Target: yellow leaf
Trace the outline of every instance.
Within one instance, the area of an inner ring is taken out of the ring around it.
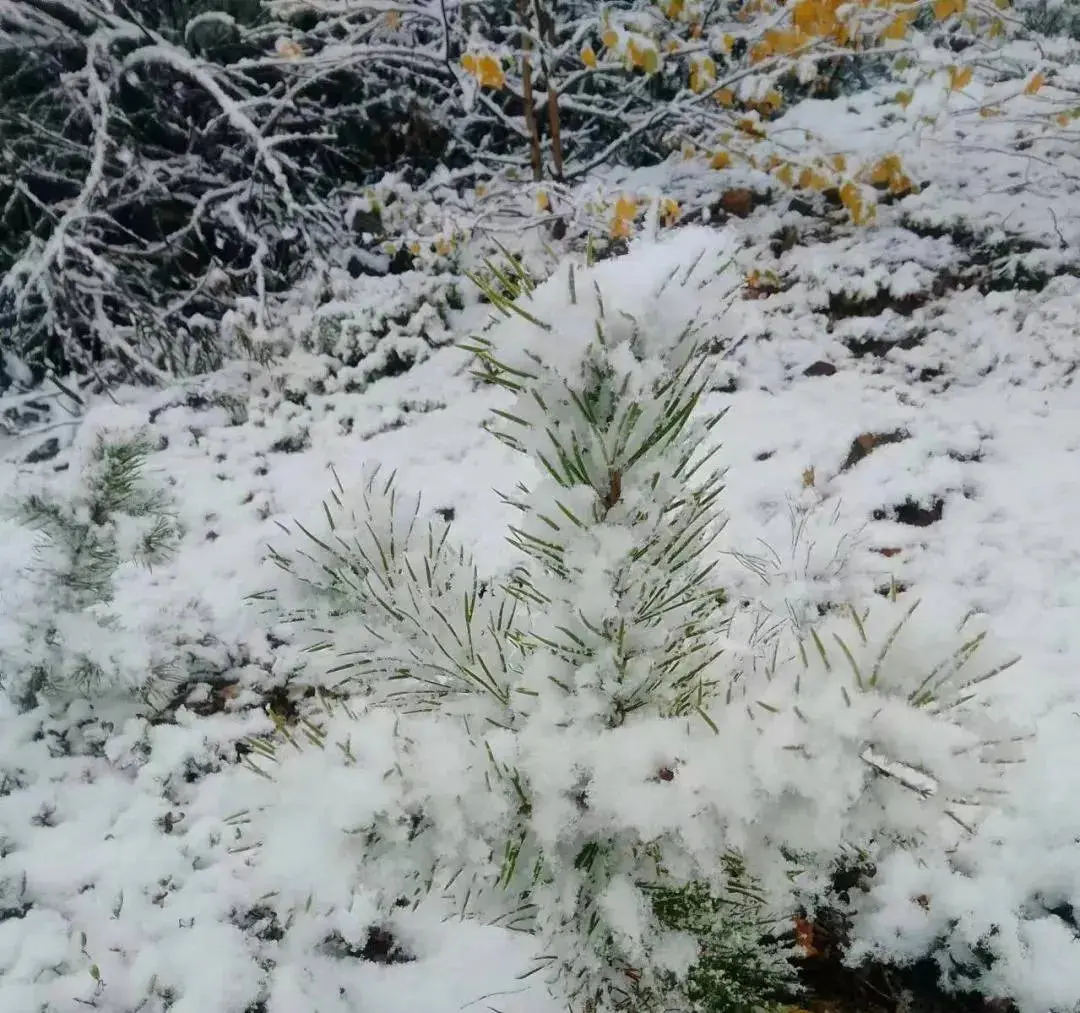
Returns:
[[[790,163],[784,163],[775,171],[774,175],[785,185],[791,187],[794,183],[794,170]]]
[[[629,220],[617,216],[612,219],[609,231],[611,238],[616,239],[626,239],[630,237],[632,233],[632,225]]]
[[[689,142],[684,142],[681,149],[681,156],[684,161],[688,161],[694,158],[695,154],[695,147]]]
[[[889,181],[889,189],[891,193],[898,196],[902,196],[908,194],[915,188],[913,182],[906,174],[899,172]]]
[[[1070,122],[1070,117],[1068,113],[1060,113],[1055,118],[1058,125],[1062,127],[1067,127]]]
[[[414,256],[419,255],[421,248],[419,242],[414,241],[408,245],[408,249]]]
[[[538,211],[545,211],[549,209],[550,205],[550,199],[546,191],[541,190],[537,192],[536,201],[536,206]]]
[[[942,21],[955,14],[962,15],[966,10],[966,0],[937,0],[933,5],[934,16],[937,20]]]
[[[680,212],[680,207],[677,201],[672,198],[663,198],[660,209],[664,224],[671,226],[678,220]]]
[[[949,68],[949,91],[957,91],[963,89],[972,80],[973,74],[973,67],[956,67],[954,66]]]
[[[743,133],[758,140],[765,136],[759,125],[755,120],[748,118],[743,118],[736,123],[736,127]]]
[[[725,151],[717,151],[712,156],[710,160],[710,167],[715,170],[720,170],[730,167],[732,162],[730,154]]]
[[[999,107],[989,106],[984,106],[979,109],[979,117],[988,118],[1002,115],[1002,111]]]
[[[505,84],[505,75],[498,59],[491,55],[481,55],[477,61],[476,66],[476,75],[482,87],[487,87],[497,90],[501,89]]]
[[[583,63],[588,67],[595,68],[598,62],[596,54],[590,45],[586,45],[582,50],[580,55]]]
[[[660,63],[659,54],[656,50],[652,48],[644,49],[643,57],[641,65],[647,74],[654,74],[658,71]]]
[[[399,27],[401,23],[401,14],[395,11],[387,11],[384,16],[384,22],[388,28],[395,29]]]
[[[716,69],[715,62],[707,56],[692,63],[690,69],[690,87],[693,92],[699,93],[705,90],[715,82]]]
[[[779,91],[774,89],[769,91],[763,99],[757,104],[759,108],[763,108],[766,112],[775,112],[783,103],[783,99]]]
[[[609,49],[615,49],[618,44],[618,35],[614,30],[609,28],[603,33],[602,38],[603,45]]]
[[[1034,95],[1041,89],[1046,82],[1046,77],[1041,71],[1035,73],[1032,78],[1028,81],[1023,90],[1025,95]]]
[[[883,157],[870,168],[869,179],[872,184],[887,187],[889,191],[895,195],[902,196],[912,191],[914,185],[909,177],[904,173],[901,161],[898,155],[890,154]]]
[[[812,37],[821,38],[834,34],[840,26],[837,14],[837,5],[827,0],[798,0],[792,11],[792,22],[796,29]]]
[[[735,92],[730,88],[720,88],[715,95],[715,100],[721,105],[725,107],[730,107],[734,105],[735,101]]]
[[[899,13],[880,34],[881,39],[896,41],[901,41],[905,39],[907,35],[913,15],[910,11],[905,10]]]
[[[452,242],[444,237],[439,237],[434,244],[434,251],[441,256],[447,256],[452,252],[453,246]]]
[[[897,174],[901,173],[899,157],[894,154],[885,156],[872,167],[870,177],[871,183],[884,185],[890,183]]]
[[[732,50],[736,41],[734,36],[730,34],[725,34],[723,38],[723,47],[726,53],[730,53]]]
[[[616,218],[632,220],[636,217],[637,211],[637,200],[631,196],[624,194],[617,199],[614,213]]]
[[[471,53],[466,53],[462,56],[461,61],[462,67],[469,73],[475,75],[477,71],[477,63],[475,55]]]
[[[826,189],[829,185],[829,181],[825,176],[811,168],[805,168],[800,173],[797,184],[800,188],[813,190],[819,192]]]
[[[769,38],[765,38],[751,47],[750,52],[750,63],[755,64],[760,63],[773,55],[773,43]]]
[[[858,187],[850,181],[840,187],[839,196],[853,223],[857,225],[864,224],[874,217],[874,210],[872,206],[868,208]]]
[[[810,37],[802,27],[798,27],[795,31],[787,31],[769,30],[765,33],[763,44],[770,54],[777,55],[787,55],[802,47],[809,41]]]
[[[830,157],[830,165],[838,172],[842,173],[846,171],[847,166],[846,157],[842,154],[836,154]]]
[[[899,91],[895,96],[895,100],[903,109],[907,109],[913,99],[913,91],[909,90]]]
[[[488,187],[482,183],[478,183],[475,187],[475,192],[476,196],[481,197],[486,196]]]

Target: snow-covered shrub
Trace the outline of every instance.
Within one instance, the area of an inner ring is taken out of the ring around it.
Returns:
[[[309,361],[317,362],[323,390],[360,391],[379,378],[401,374],[454,341],[454,314],[463,308],[463,276],[449,272],[370,273],[354,277],[345,269],[333,268],[309,278],[276,298],[273,314],[264,313],[256,298],[240,298],[219,324],[223,346],[267,366],[285,361],[284,371],[294,380],[302,370],[293,351],[310,352]]]
[[[1046,36],[1066,36],[1072,39],[1080,39],[1080,6],[1073,0],[1021,0],[1016,6],[1017,11],[1023,19],[1024,25],[1033,31]]]
[[[812,889],[845,847],[941,851],[971,818],[1001,734],[983,710],[966,666],[982,641],[952,641],[942,660],[918,634],[901,650],[911,607],[891,601],[828,615],[817,628],[785,625],[765,644],[744,633],[742,614],[719,581],[723,478],[713,464],[718,414],[704,412],[708,350],[725,335],[725,302],[737,287],[731,235],[686,228],[662,240],[637,243],[627,257],[590,267],[568,263],[539,288],[511,271],[489,296],[506,319],[470,344],[479,377],[506,392],[491,427],[497,437],[538,463],[541,479],[505,495],[521,516],[508,532],[518,560],[503,579],[487,586],[448,526],[421,523],[419,501],[399,496],[392,476],[371,473],[355,496],[339,484],[326,503],[323,529],[302,528],[304,545],[272,553],[289,578],[261,596],[298,630],[323,678],[353,689],[366,707],[393,709],[398,748],[385,809],[351,837],[359,860],[388,903],[439,892],[461,912],[534,932],[548,980],[574,1009],[730,1011],[762,1006],[790,991],[792,970],[775,931],[795,909],[794,877]]]
[[[261,301],[307,274],[335,241],[338,222],[328,190],[344,181],[344,171],[329,179],[321,162],[326,153],[309,136],[325,136],[321,120],[289,105],[274,113],[257,98],[278,61],[257,2],[241,2],[210,12],[201,4],[154,5],[120,15],[98,0],[72,0],[64,3],[0,3],[0,259],[0,320],[7,354],[0,362],[0,390],[39,382],[49,369],[140,384],[215,369],[230,351],[221,347],[215,322],[238,293],[256,293]],[[236,62],[266,60],[259,86]]]
[[[168,671],[171,663],[166,638],[132,624],[132,619],[112,607],[118,590],[132,573],[164,563],[178,544],[180,533],[167,492],[144,471],[152,448],[145,435],[136,431],[108,433],[99,429],[81,437],[77,458],[61,480],[41,481],[37,491],[18,496],[9,504],[12,517],[38,534],[38,559],[30,572],[17,576],[30,584],[25,611],[13,636],[0,637],[0,684],[16,699],[31,699],[37,692],[64,693],[140,692]]]
[[[453,336],[448,324],[450,312],[461,307],[459,281],[454,275],[428,275],[411,272],[406,274],[362,279],[357,299],[328,303],[317,310],[312,328],[300,338],[304,347],[318,354],[327,356],[347,367],[356,367],[375,376],[393,367],[386,360],[393,356],[403,365],[425,358],[432,348],[451,343]]]
[[[351,270],[379,274],[387,272],[398,273],[411,269],[433,275],[460,272],[462,258],[466,251],[462,241],[475,208],[470,202],[476,197],[449,172],[438,171],[420,187],[412,186],[401,172],[388,173],[360,196],[352,198],[345,210],[346,219],[355,238]]]

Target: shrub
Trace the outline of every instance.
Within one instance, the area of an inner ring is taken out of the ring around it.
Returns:
[[[145,474],[145,465],[152,448],[144,434],[136,431],[109,433],[98,430],[81,440],[81,458],[70,471],[70,484],[63,490],[43,483],[38,491],[16,498],[10,505],[12,517],[39,534],[39,552],[36,570],[25,575],[33,585],[32,608],[22,623],[17,643],[0,645],[0,663],[4,687],[13,697],[30,703],[38,692],[96,694],[113,691],[138,693],[171,671],[174,662],[167,641],[112,606],[118,590],[132,571],[164,564],[178,544],[180,532],[166,492]]]
[[[894,601],[828,615],[817,629],[789,623],[765,643],[743,635],[742,614],[719,583],[722,477],[714,468],[716,415],[704,412],[708,350],[724,332],[723,304],[736,288],[730,236],[688,228],[659,242],[636,243],[627,257],[593,266],[568,263],[539,288],[512,267],[487,294],[506,319],[470,344],[478,376],[510,395],[495,411],[492,432],[538,464],[541,480],[504,497],[521,515],[508,534],[518,562],[492,587],[481,584],[476,563],[447,527],[421,523],[419,501],[402,499],[392,477],[371,473],[355,499],[340,485],[326,502],[326,531],[301,527],[307,546],[271,554],[290,578],[260,596],[299,629],[327,676],[397,714],[396,798],[364,832],[363,863],[388,903],[436,891],[462,912],[536,933],[546,979],[575,1010],[738,1010],[765,1005],[792,989],[791,970],[778,931],[795,908],[794,876],[812,886],[848,844],[869,850],[943,848],[950,840],[945,815],[969,823],[999,739],[965,669],[981,638],[950,648],[940,665],[898,649],[911,607]]]
[[[447,325],[451,310],[461,307],[454,276],[428,275],[411,272],[407,274],[365,279],[360,298],[349,301],[327,303],[317,311],[313,328],[301,337],[301,343],[316,354],[327,356],[346,367],[356,367],[376,376],[384,365],[375,361],[393,354],[405,362],[425,359],[432,348],[451,343],[452,337]]]
[[[48,373],[98,376],[108,382],[162,383],[172,377],[214,370],[236,349],[225,345],[215,323],[242,296],[256,301],[263,316],[273,298],[338,257],[348,190],[409,156],[430,166],[439,153],[441,131],[432,127],[429,148],[399,130],[404,118],[419,123],[414,94],[388,88],[381,64],[362,75],[344,72],[297,83],[274,45],[283,28],[257,0],[152,4],[118,13],[96,0],[0,4],[0,160],[0,328],[4,329],[7,355],[0,360],[0,391],[38,384]]]

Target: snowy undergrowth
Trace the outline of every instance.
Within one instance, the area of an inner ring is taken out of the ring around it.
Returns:
[[[333,468],[348,480],[375,462],[397,471],[401,488],[425,491],[425,518],[453,517],[453,535],[495,574],[512,563],[501,536],[513,514],[489,490],[536,480],[533,468],[479,431],[493,399],[469,383],[460,353],[444,348],[402,375],[345,391],[331,362],[298,351],[264,368],[238,366],[167,393],[116,391],[122,408],[95,402],[85,432],[144,425],[155,448],[146,475],[172,486],[181,543],[164,565],[132,571],[122,603],[172,619],[198,600],[202,643],[194,681],[156,717],[119,703],[47,704],[24,714],[5,704],[0,741],[0,1006],[68,1011],[79,998],[106,1010],[291,1011],[299,1008],[445,1011],[498,991],[489,1003],[504,1011],[549,1009],[542,990],[515,980],[536,954],[502,930],[443,922],[440,904],[394,913],[389,927],[418,961],[382,968],[362,956],[380,916],[351,835],[387,801],[383,774],[395,760],[392,726],[380,717],[321,717],[328,742],[350,741],[361,770],[333,746],[288,755],[269,782],[238,763],[247,737],[273,731],[263,705],[287,713],[302,694],[301,653],[267,635],[243,596],[268,579],[255,561],[295,518],[318,523]],[[1076,410],[1069,377],[1079,301],[1067,275],[1039,287],[949,287],[955,274],[979,269],[965,234],[917,237],[910,214],[948,232],[960,221],[1004,221],[1057,256],[1054,222],[1069,236],[1071,205],[1057,192],[1007,194],[1008,161],[952,162],[927,143],[925,173],[939,186],[879,209],[882,229],[857,234],[775,199],[741,224],[740,265],[774,268],[790,288],[734,304],[728,322],[752,335],[718,363],[722,379],[702,409],[730,408],[717,461],[728,468],[728,542],[772,562],[768,585],[734,559],[722,574],[731,587],[784,617],[797,602],[865,595],[893,577],[959,612],[984,610],[998,636],[1023,652],[1026,677],[998,687],[1017,718],[1036,727],[1025,761],[1004,779],[1010,802],[947,860],[884,863],[857,924],[863,948],[913,954],[932,944],[963,963],[980,941],[998,957],[980,983],[1034,1011],[1073,1009],[1080,993],[1070,907],[1080,904],[1075,733],[1080,548],[1072,518],[1080,493]],[[34,531],[1,520],[0,628],[16,642],[37,596]],[[19,464],[44,437],[7,443],[4,487],[63,483],[78,459],[66,448],[44,463]],[[837,316],[829,291],[868,296],[870,279],[901,299],[933,277],[923,306],[862,303],[862,316]],[[857,104],[832,123],[846,136],[870,137],[889,109]],[[717,174],[680,177],[669,167],[609,184],[715,187]],[[786,225],[797,228],[800,243],[783,250],[769,242]],[[883,279],[873,264],[884,255],[895,268]],[[454,770],[435,770],[452,790]],[[734,185],[760,180],[720,174]]]
[[[123,616],[152,615],[145,637],[161,626],[170,636],[181,627],[185,603],[197,602],[200,619],[183,680],[168,686],[174,699],[146,708],[93,695],[88,703],[49,702],[22,714],[5,700],[0,785],[1,826],[0,995],[4,1009],[67,1009],[80,1000],[108,1010],[252,1011],[302,1008],[353,1009],[360,996],[385,1008],[442,1010],[509,987],[529,956],[494,930],[445,932],[439,911],[407,916],[394,932],[420,964],[403,964],[387,982],[378,963],[359,960],[370,926],[362,879],[319,850],[320,826],[334,826],[347,810],[308,786],[311,820],[268,843],[289,857],[288,877],[279,875],[271,858],[257,871],[249,868],[244,811],[269,805],[277,791],[239,764],[247,738],[274,729],[264,709],[268,694],[285,707],[294,666],[288,651],[266,637],[244,595],[259,584],[255,568],[285,499],[287,514],[310,512],[323,494],[328,459],[350,471],[372,453],[413,462],[403,472],[433,477],[466,518],[481,476],[499,465],[468,452],[481,405],[469,404],[468,384],[445,386],[445,371],[416,372],[383,383],[377,397],[345,394],[300,413],[267,371],[242,369],[148,398],[141,392],[117,392],[124,405],[99,404],[84,421],[85,431],[124,432],[138,426],[155,440],[145,477],[172,486],[182,541],[171,559],[152,569],[136,568],[112,604]],[[28,610],[38,607],[34,532],[5,519],[2,625],[5,642],[21,647]],[[291,924],[286,938],[266,902],[278,893],[289,900],[308,896],[296,860],[316,874],[321,900]],[[22,489],[30,471],[57,494],[80,459],[74,447],[44,465],[12,467],[8,484]],[[292,448],[298,413],[328,456]],[[460,403],[431,418],[436,376]],[[349,787],[359,799],[378,798],[378,775]],[[512,1009],[541,1009],[527,996]],[[494,970],[478,978],[474,958]],[[82,842],[75,858],[69,831]],[[301,763],[298,777],[313,773]]]

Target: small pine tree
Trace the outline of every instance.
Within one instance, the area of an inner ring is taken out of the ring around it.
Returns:
[[[18,656],[4,658],[5,688],[29,703],[37,693],[92,693],[122,686],[130,690],[144,689],[155,673],[142,646],[131,652],[130,631],[125,631],[123,619],[110,611],[117,571],[126,564],[151,568],[168,560],[180,535],[167,495],[145,477],[145,463],[153,447],[141,433],[112,439],[100,431],[88,446],[83,468],[75,471],[75,484],[66,496],[49,487],[16,500],[10,508],[14,518],[40,535],[37,607],[27,624],[26,645]]]
[[[413,880],[452,896],[460,909],[514,920],[540,935],[551,982],[577,1007],[590,1010],[687,1008],[716,1013],[758,1007],[791,988],[791,970],[781,946],[767,939],[776,917],[746,869],[720,841],[703,862],[668,829],[647,830],[629,813],[613,813],[611,796],[594,806],[604,747],[623,753],[639,733],[654,744],[655,759],[636,763],[624,786],[658,794],[676,775],[677,755],[659,744],[680,741],[691,724],[712,737],[709,702],[728,688],[710,677],[727,604],[707,551],[719,535],[721,476],[708,465],[716,450],[702,450],[719,417],[695,418],[707,382],[703,340],[694,318],[695,292],[704,287],[734,290],[732,273],[698,233],[654,249],[638,307],[605,306],[600,284],[577,291],[573,267],[544,288],[559,310],[552,325],[541,321],[544,296],[516,266],[494,270],[500,285],[484,287],[504,315],[539,332],[560,361],[545,364],[527,343],[516,350],[483,337],[471,346],[478,378],[519,395],[513,410],[496,412],[496,436],[542,463],[546,481],[505,497],[522,515],[508,537],[523,559],[498,589],[483,595],[474,561],[450,538],[450,529],[419,523],[419,502],[400,499],[392,477],[371,473],[354,512],[340,483],[325,506],[329,532],[307,535],[308,551],[271,553],[275,563],[321,594],[322,618],[309,608],[290,612],[309,632],[311,650],[334,649],[333,674],[350,676],[374,701],[464,724],[478,773],[498,801],[478,828],[486,854],[471,867],[445,865],[445,804],[402,782],[410,801],[371,832],[371,852],[402,873],[401,848],[413,849]],[[432,734],[402,725],[402,769],[409,770],[412,738]],[[661,301],[666,332],[648,305]],[[514,299],[529,291],[540,306]],[[284,601],[277,590],[259,596]]]
[[[436,890],[466,913],[491,917],[537,935],[549,981],[574,1009],[596,1013],[625,1009],[730,1013],[765,1006],[791,989],[791,968],[774,928],[795,906],[790,874],[825,868],[848,841],[880,847],[941,847],[941,816],[978,800],[977,786],[998,738],[974,702],[976,683],[963,669],[982,640],[971,640],[928,669],[921,656],[897,658],[893,603],[850,615],[856,635],[844,640],[833,617],[821,629],[786,626],[767,644],[740,640],[740,615],[719,581],[722,476],[714,467],[716,414],[705,412],[710,348],[724,333],[724,301],[736,287],[728,236],[688,228],[597,266],[568,265],[538,289],[518,268],[492,269],[486,294],[505,320],[470,344],[478,377],[508,393],[490,428],[501,440],[538,463],[541,479],[503,497],[520,515],[509,531],[517,565],[485,593],[474,563],[445,526],[421,524],[419,502],[401,500],[391,477],[369,476],[356,509],[340,484],[326,504],[327,532],[305,530],[306,550],[273,552],[274,561],[299,581],[259,595],[297,622],[332,674],[398,715],[397,799],[368,829],[363,863],[392,899]]]

